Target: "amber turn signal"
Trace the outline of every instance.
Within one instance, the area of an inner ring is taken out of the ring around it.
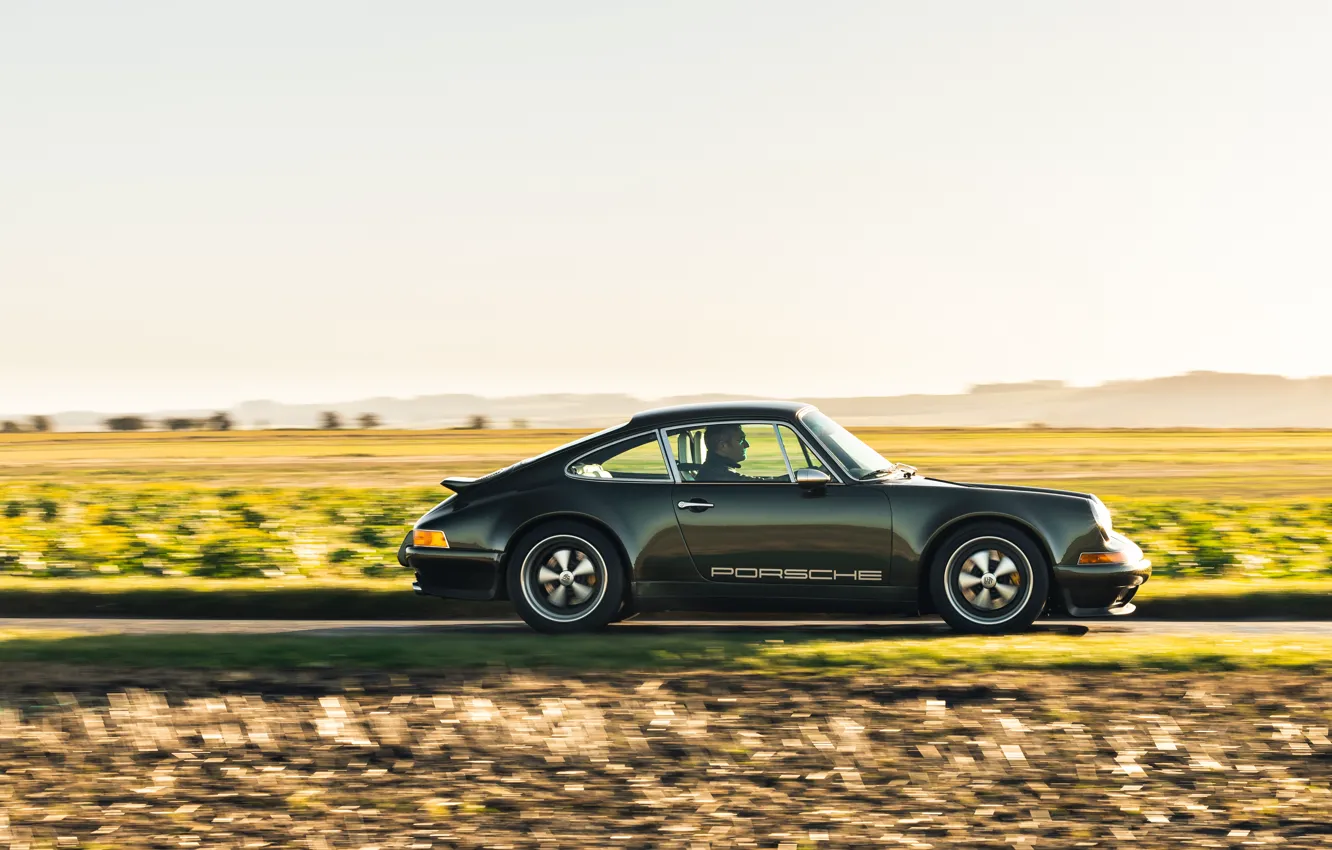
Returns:
[[[428,530],[415,530],[413,534],[413,545],[417,547],[425,547],[448,548],[449,544],[444,533],[440,531]]]
[[[1097,565],[1120,564],[1128,562],[1128,553],[1121,551],[1116,552],[1109,552],[1087,553],[1081,554],[1078,561],[1079,565]]]

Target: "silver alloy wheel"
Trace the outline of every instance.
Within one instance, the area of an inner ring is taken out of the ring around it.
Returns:
[[[959,614],[972,622],[988,625],[999,624],[1015,617],[1021,612],[1030,596],[1033,584],[1031,564],[1021,549],[1010,541],[997,537],[981,537],[967,542],[957,549],[949,559],[944,580],[948,601]]]
[[[606,591],[607,582],[606,565],[599,552],[586,540],[570,535],[557,535],[541,541],[529,551],[523,563],[519,578],[523,594],[528,604],[545,619],[561,622],[572,622],[583,618],[596,609]]]

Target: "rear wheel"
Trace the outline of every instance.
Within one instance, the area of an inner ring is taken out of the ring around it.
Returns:
[[[507,578],[509,594],[521,618],[536,630],[549,633],[569,633],[597,630],[609,624],[620,610],[624,594],[624,569],[615,546],[604,534],[592,528],[573,523],[557,523],[535,529],[524,537],[515,548]]]
[[[936,608],[945,621],[956,630],[975,634],[1000,634],[1026,630],[1046,606],[1049,586],[1049,568],[1041,549],[1029,535],[1001,523],[976,523],[953,532],[939,549],[930,571],[930,588]]]

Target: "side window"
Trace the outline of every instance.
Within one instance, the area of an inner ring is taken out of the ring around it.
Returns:
[[[585,478],[644,481],[671,481],[670,475],[655,432],[632,440],[615,443],[581,457],[569,465],[568,472],[572,475]]]
[[[804,441],[788,426],[782,425],[778,428],[786,454],[793,471],[805,468],[810,468],[818,470],[830,475],[831,473]]]
[[[667,432],[667,442],[684,482],[789,483],[792,479],[772,424],[719,423],[710,425],[674,429]]]

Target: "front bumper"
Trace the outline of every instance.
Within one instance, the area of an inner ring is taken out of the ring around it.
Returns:
[[[1135,563],[1110,566],[1055,566],[1055,578],[1063,599],[1066,612],[1071,616],[1082,617],[1130,614],[1137,608],[1130,603],[1140,586],[1150,577],[1152,568],[1150,560],[1144,559]]]
[[[1131,602],[1139,587],[1151,577],[1152,561],[1142,557],[1142,550],[1126,538],[1114,535],[1121,551],[1127,550],[1130,558],[1128,563],[1108,565],[1055,565],[1054,578],[1066,612],[1071,616],[1083,617],[1130,614],[1137,608]]]
[[[414,588],[423,595],[466,600],[492,600],[504,597],[501,563],[502,553],[493,551],[404,546],[399,559],[415,570]]]

